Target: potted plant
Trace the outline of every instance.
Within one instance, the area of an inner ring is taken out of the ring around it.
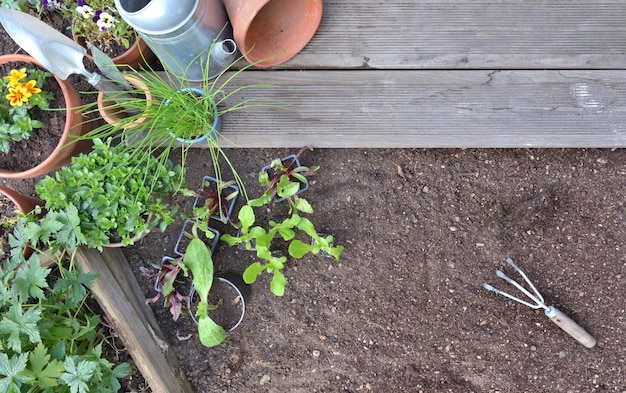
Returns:
[[[87,247],[98,248],[113,244],[117,246],[128,246],[155,227],[164,230],[166,226],[173,222],[176,207],[169,206],[166,200],[175,189],[181,175],[181,167],[176,167],[169,161],[161,162],[150,156],[141,159],[142,165],[138,164],[138,156],[127,152],[124,145],[113,145],[111,139],[104,141],[95,138],[93,151],[73,158],[70,166],[61,169],[53,176],[46,176],[36,184],[35,189],[40,198],[45,201],[46,210],[64,211],[69,207],[75,207],[78,213],[81,230],[86,239]]]
[[[306,168],[295,164],[295,159],[305,150],[301,150],[292,158],[294,165],[286,165],[279,159],[273,161],[274,167],[278,169],[271,180],[263,169],[260,173],[259,180],[266,188],[262,196],[256,199],[251,200],[238,211],[238,223],[239,233],[235,236],[228,234],[222,235],[221,239],[230,246],[243,244],[246,249],[255,251],[257,257],[263,262],[254,262],[243,272],[243,279],[245,283],[250,284],[254,283],[259,275],[264,272],[272,274],[270,285],[271,292],[277,296],[283,296],[287,281],[282,270],[289,257],[276,252],[276,242],[283,241],[287,248],[288,256],[299,259],[308,253],[316,254],[324,252],[339,261],[344,246],[335,246],[333,235],[320,235],[311,221],[301,214],[313,214],[313,208],[307,200],[297,195],[303,181],[309,183],[302,177],[304,173],[316,173],[319,167]],[[281,221],[270,220],[267,227],[259,226],[253,207],[260,207],[268,205],[277,193],[288,200],[289,210],[287,217]],[[310,242],[302,241],[305,236],[311,238]]]
[[[36,206],[42,205],[43,201],[20,193],[8,187],[0,186],[0,260],[4,259],[8,254],[10,249],[9,242],[9,234],[17,222],[18,217],[17,213],[26,214],[34,210]]]
[[[259,183],[267,189],[257,203],[262,204],[266,204],[272,199],[277,203],[288,200],[291,208],[293,202],[297,199],[296,195],[300,194],[309,189],[309,184],[308,177],[316,174],[320,167],[318,166],[309,167],[301,165],[299,158],[304,151],[312,149],[306,145],[296,153],[279,159],[274,159],[270,164],[263,167],[259,173]]]
[[[75,41],[88,48],[94,45],[109,55],[115,64],[123,66],[137,67],[152,60],[154,56],[145,41],[139,37],[124,19],[120,17],[113,0],[44,0],[40,5],[45,11],[60,13],[69,24],[67,29],[71,31]],[[91,55],[86,56],[92,60]]]
[[[182,255],[177,258],[164,257],[160,266],[149,268],[141,267],[143,274],[155,281],[156,296],[150,298],[147,302],[156,302],[162,296],[164,300],[164,306],[169,308],[174,320],[178,319],[182,312],[190,312],[193,319],[198,325],[198,332],[201,343],[208,347],[216,346],[223,342],[227,335],[239,326],[245,314],[245,299],[244,292],[227,275],[221,276],[215,276],[212,252],[206,244],[198,237],[193,237]],[[179,290],[179,282],[181,273],[186,277],[191,276],[192,283],[189,295],[185,296]],[[222,324],[217,323],[211,316],[217,311],[221,312],[219,320]],[[230,318],[234,322],[225,322],[234,313],[235,319]]]
[[[186,190],[185,195],[195,197],[193,208],[193,215],[195,220],[206,224],[205,228],[211,218],[225,224],[229,222],[240,192],[239,188],[234,180],[228,181],[222,181],[210,176],[204,176],[197,191]]]
[[[166,160],[173,149],[181,148],[181,164],[184,168],[188,150],[201,139],[201,146],[208,149],[214,170],[214,177],[221,182],[223,164],[229,167],[237,184],[245,196],[245,189],[237,172],[221,146],[221,118],[224,114],[254,106],[279,107],[286,107],[282,101],[260,97],[246,98],[225,108],[225,103],[236,99],[237,94],[252,88],[271,86],[266,84],[253,84],[230,88],[230,83],[242,72],[253,65],[248,65],[230,74],[226,73],[234,63],[222,71],[212,80],[208,79],[210,59],[215,50],[210,49],[204,70],[205,77],[200,85],[192,84],[184,78],[180,79],[168,72],[158,72],[151,68],[126,79],[135,86],[134,90],[122,96],[113,92],[98,95],[98,105],[100,114],[108,122],[87,134],[84,138],[103,138],[111,136],[123,140],[129,150],[144,157],[148,154],[155,154],[159,160]],[[87,111],[94,111],[91,105]]]
[[[91,123],[87,122],[78,109],[82,104],[77,92],[69,81],[54,77],[45,70],[42,65],[30,56],[14,54],[0,56],[0,69],[2,92],[0,99],[0,159],[1,164],[0,177],[15,178],[25,178],[41,176],[70,162],[71,156],[89,148],[90,142],[86,140],[74,144],[71,137],[79,137],[93,128]],[[34,148],[38,151],[28,151],[33,148],[34,139],[44,139],[44,147],[49,139],[53,141],[48,156],[44,155],[43,160],[37,158],[44,148],[39,145]],[[16,167],[29,155],[37,161],[30,168]],[[52,100],[52,92],[62,98],[62,101]],[[65,111],[52,110],[65,107]]]

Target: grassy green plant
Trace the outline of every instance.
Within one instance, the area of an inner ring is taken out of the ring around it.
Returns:
[[[133,75],[137,82],[134,90],[122,96],[117,92],[110,92],[107,99],[103,104],[105,111],[120,118],[118,120],[97,127],[82,138],[116,138],[126,145],[131,155],[138,156],[137,165],[143,165],[141,159],[153,154],[160,161],[166,161],[174,149],[181,149],[181,164],[184,168],[191,144],[177,141],[177,137],[188,141],[205,137],[215,178],[222,180],[222,167],[224,163],[230,170],[235,180],[245,195],[245,188],[235,168],[220,145],[221,140],[227,140],[215,126],[215,113],[220,117],[227,113],[252,107],[287,107],[285,103],[279,100],[261,97],[245,98],[236,103],[226,107],[226,102],[233,102],[238,95],[251,89],[272,86],[268,84],[253,84],[231,87],[235,78],[254,64],[249,64],[236,71],[228,72],[236,62],[227,67],[213,79],[209,80],[210,57],[217,42],[213,42],[208,52],[208,59],[202,62],[204,81],[199,86],[188,81],[184,78],[180,79],[168,71],[159,72],[149,67],[141,72]],[[82,108],[86,113],[95,112],[93,103]]]
[[[52,93],[41,90],[47,78],[53,75],[43,70],[22,68],[10,70],[9,75],[3,77],[0,81],[0,152],[9,153],[11,143],[30,138],[31,133],[34,129],[43,127],[43,123],[35,118],[37,109],[49,110],[49,101],[53,98]]]
[[[57,171],[53,177],[48,175],[37,183],[35,189],[40,198],[45,201],[45,207],[52,211],[67,211],[75,208],[78,213],[79,226],[86,245],[93,248],[99,248],[111,242],[115,235],[123,245],[133,244],[135,238],[155,228],[163,229],[173,221],[177,208],[168,205],[165,201],[174,190],[181,175],[181,167],[176,167],[169,161],[161,162],[150,156],[142,158],[127,151],[124,145],[113,146],[111,140],[103,141],[94,139],[94,149],[88,154],[82,154],[72,158],[72,164]]]

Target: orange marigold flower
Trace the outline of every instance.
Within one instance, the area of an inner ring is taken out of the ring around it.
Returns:
[[[19,84],[22,79],[26,78],[27,74],[26,73],[26,68],[22,68],[18,70],[16,69],[11,70],[9,75],[4,77],[4,79],[9,80],[8,85],[9,87],[13,87]]]
[[[11,106],[21,106],[28,101],[28,100],[32,95],[27,89],[19,85],[9,89],[9,93],[6,97],[9,101]]]
[[[41,89],[35,87],[37,82],[36,80],[30,80],[30,81],[23,83],[19,85],[24,88],[32,95],[37,94],[41,92]]]

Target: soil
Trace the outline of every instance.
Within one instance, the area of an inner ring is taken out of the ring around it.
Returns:
[[[218,348],[201,347],[193,322],[187,314],[175,322],[161,303],[152,305],[170,346],[196,392],[626,392],[626,255],[626,224],[624,186],[626,175],[626,150],[620,149],[322,149],[304,153],[302,164],[322,166],[304,196],[316,210],[310,218],[320,232],[332,234],[346,248],[339,262],[319,254],[289,261],[284,270],[288,283],[284,297],[275,297],[269,290],[269,275],[263,275],[251,287],[244,322]],[[524,295],[495,275],[498,268],[523,284],[523,280],[504,261],[510,256],[545,297],[545,301],[568,315],[597,339],[597,345],[589,350],[561,330],[542,313],[483,289],[484,282],[520,297]],[[171,255],[183,220],[161,233],[152,233],[124,251],[148,297],[154,296],[153,283],[139,273],[139,267],[161,262],[162,255]],[[273,159],[296,152],[283,149],[225,149],[247,186],[251,198],[262,192],[257,183],[258,170]],[[254,253],[220,244],[215,256],[216,270],[241,273],[254,259]],[[195,149],[187,156],[189,184],[197,183],[212,170],[205,150]],[[2,179],[0,183],[32,195],[34,180]],[[266,212],[265,220],[285,214],[285,205],[274,204]],[[189,209],[194,201],[181,200],[181,210]],[[132,384],[126,391],[147,391]]]

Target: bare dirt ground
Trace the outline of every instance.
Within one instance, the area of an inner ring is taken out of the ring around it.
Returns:
[[[322,167],[306,197],[316,210],[311,219],[319,231],[335,235],[337,243],[346,246],[340,262],[319,255],[289,262],[285,272],[289,283],[282,299],[270,294],[267,275],[253,285],[244,322],[220,347],[208,349],[199,344],[193,323],[185,315],[176,324],[159,304],[152,306],[181,365],[197,392],[626,392],[626,257],[623,249],[626,242],[625,194],[626,154],[624,150],[447,149],[322,149],[304,153],[303,163]],[[483,289],[485,281],[519,296],[517,291],[494,274],[500,268],[513,278],[521,280],[503,261],[510,256],[528,275],[547,300],[585,328],[597,339],[597,345],[589,350],[562,331],[543,314]],[[153,295],[152,283],[139,274],[139,267],[160,261],[163,255],[170,254],[180,227],[179,222],[164,233],[153,233],[125,252],[149,298]],[[256,184],[257,171],[272,159],[294,152],[286,149],[228,149],[228,153],[254,197],[260,190]],[[240,272],[254,260],[253,254],[221,245],[215,257],[219,270]],[[208,152],[198,149],[190,153],[188,179],[191,185],[210,172]],[[34,180],[0,180],[2,184],[32,195]],[[137,379],[128,391],[144,390]],[[273,206],[267,215],[280,214],[281,206]]]
[[[285,269],[289,282],[285,296],[277,299],[269,291],[267,279],[254,283],[245,322],[221,347],[207,349],[199,347],[193,326],[171,323],[167,309],[154,307],[188,376],[199,391],[270,392],[404,391],[409,392],[563,392],[626,391],[624,290],[626,263],[623,248],[626,238],[624,208],[625,154],[623,150],[339,150],[306,152],[303,162],[323,166],[306,195],[316,209],[312,219],[320,231],[334,234],[346,248],[340,263],[320,256],[304,258]],[[494,273],[499,268],[523,282],[503,260],[510,256],[534,282],[547,301],[577,321],[599,341],[593,349],[587,349],[553,324],[540,310],[533,310],[482,289],[485,282],[523,297]],[[165,235],[153,234],[126,252],[133,266],[155,261],[171,251],[178,227],[174,226]],[[254,184],[257,169],[270,160],[291,152],[284,150],[231,150],[231,154],[248,184]],[[241,272],[254,255],[222,246],[215,257],[219,268]],[[196,159],[187,180],[200,179],[208,165]],[[191,340],[179,341],[177,337],[192,334]]]

